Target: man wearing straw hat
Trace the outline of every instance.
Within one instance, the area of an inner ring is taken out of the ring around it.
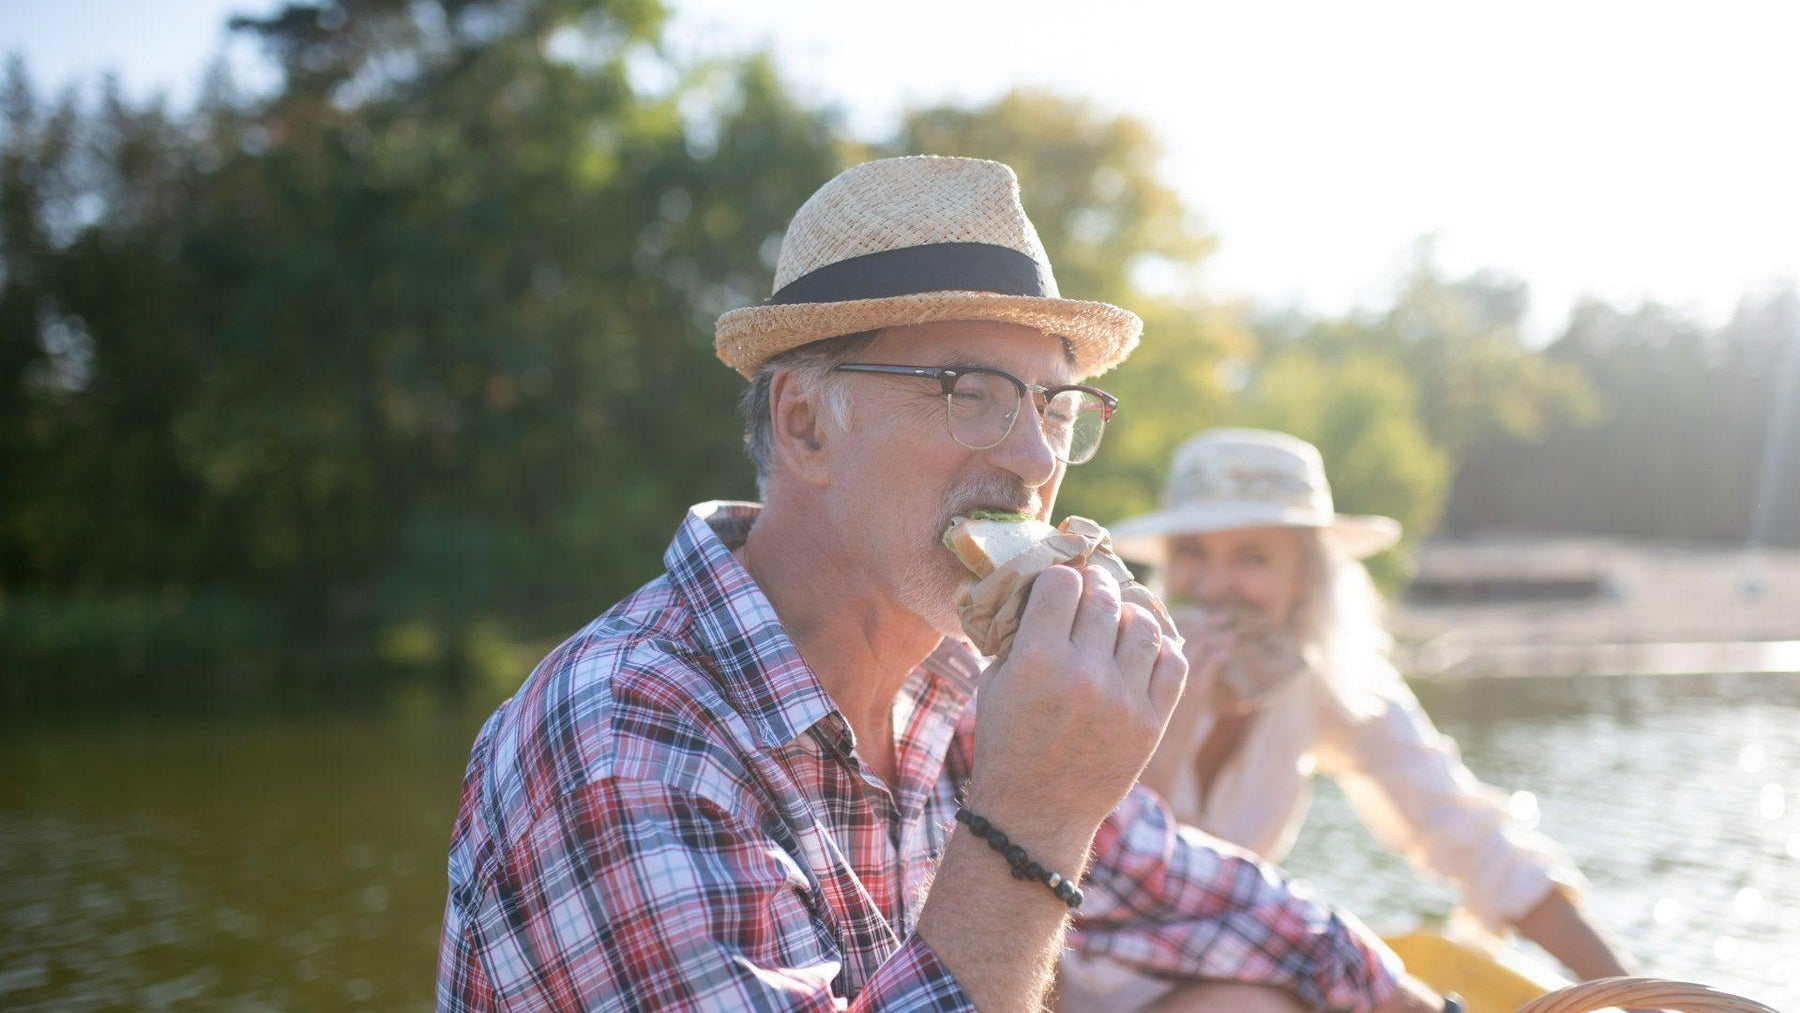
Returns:
[[[783,242],[772,299],[718,320],[718,356],[746,377],[746,438],[764,503],[703,503],[687,513],[665,555],[666,573],[608,611],[552,653],[483,727],[474,746],[452,844],[437,993],[439,1009],[1037,1009],[1065,945],[1187,983],[1170,1008],[1424,1010],[1439,1006],[1398,976],[1395,958],[1352,920],[1299,895],[1272,869],[1174,822],[1157,797],[1133,786],[1180,695],[1186,668],[1176,641],[1103,570],[1053,567],[1037,579],[1009,657],[987,669],[961,637],[951,598],[965,572],[939,541],[952,516],[983,508],[1048,516],[1066,467],[1092,458],[1116,400],[1079,382],[1119,363],[1138,340],[1140,320],[1116,306],[1062,299],[1007,166],[969,159],[915,157],[864,163],[828,182],[798,212]]]

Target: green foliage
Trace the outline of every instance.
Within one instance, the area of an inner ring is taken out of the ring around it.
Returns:
[[[1280,351],[1257,371],[1253,381],[1225,418],[1229,424],[1283,430],[1307,440],[1319,448],[1329,475],[1336,508],[1345,513],[1390,515],[1402,523],[1407,546],[1421,542],[1436,526],[1451,477],[1452,457],[1429,437],[1417,412],[1417,391],[1411,379],[1381,354],[1366,350],[1342,351],[1326,359],[1301,346]],[[1386,590],[1393,591],[1404,581],[1405,559],[1401,553],[1388,553],[1370,560],[1371,571]]]
[[[565,629],[655,573],[660,548],[688,502],[750,490],[732,409],[740,381],[712,359],[712,318],[767,289],[761,249],[840,160],[832,127],[820,114],[794,105],[762,61],[667,70],[676,83],[663,94],[635,91],[627,62],[656,63],[660,7],[632,2],[445,2],[441,6],[346,2],[291,6],[238,27],[261,36],[286,79],[267,100],[239,100],[220,76],[192,117],[128,108],[111,93],[90,113],[69,96],[44,110],[16,63],[5,93],[0,385],[8,467],[0,470],[0,589],[95,615],[82,601],[220,587],[254,613],[284,616],[284,674],[410,639],[433,650],[388,652],[454,675],[469,670],[482,617],[497,613],[528,630]]]
[[[1711,336],[1658,312],[1587,307],[1548,355],[1519,341],[1524,287],[1493,275],[1446,280],[1424,255],[1390,310],[1335,319],[1244,320],[1201,296],[1195,279],[1213,240],[1160,173],[1156,140],[1144,123],[1056,95],[1020,91],[979,107],[918,109],[875,151],[850,142],[832,114],[796,103],[763,58],[676,66],[659,50],[663,8],[649,0],[325,0],[234,22],[263,42],[282,79],[267,96],[243,96],[216,70],[193,111],[127,103],[114,88],[42,98],[14,59],[0,95],[0,702],[20,706],[325,691],[417,670],[450,680],[518,678],[528,655],[659,571],[658,555],[685,505],[752,491],[733,408],[743,382],[712,357],[713,319],[767,294],[777,241],[795,207],[843,165],[871,155],[920,151],[999,158],[1015,167],[1066,296],[1124,304],[1146,319],[1144,343],[1104,384],[1123,400],[1101,457],[1071,473],[1058,508],[1109,521],[1153,506],[1175,446],[1199,429],[1239,422],[1291,430],[1321,445],[1343,509],[1397,515],[1416,539],[1433,529],[1454,476],[1451,524],[1553,520],[1667,535],[1740,530],[1748,455],[1716,454],[1759,439],[1795,330],[1792,290]]]
[[[1463,279],[1447,279],[1433,262],[1429,243],[1421,243],[1412,270],[1391,305],[1383,310],[1322,319],[1293,315],[1267,317],[1256,324],[1268,358],[1252,371],[1252,382],[1231,418],[1295,433],[1320,446],[1340,510],[1389,515],[1402,521],[1409,544],[1417,544],[1435,531],[1464,465],[1516,447],[1543,443],[1591,423],[1599,412],[1597,395],[1580,365],[1551,358],[1526,345],[1519,332],[1528,300],[1522,283],[1485,271]],[[1388,557],[1374,563],[1385,585],[1397,584],[1403,564]]]
[[[84,706],[103,701],[122,706],[207,698],[247,698],[305,689],[300,683],[316,680],[320,672],[290,673],[285,686],[277,685],[279,649],[292,637],[280,615],[230,592],[176,590],[160,594],[121,592],[88,594],[14,595],[0,607],[0,704],[9,711]]]
[[[1800,295],[1791,283],[1745,299],[1730,322],[1716,331],[1654,303],[1628,312],[1590,300],[1578,306],[1562,336],[1547,351],[1547,359],[1590,375],[1607,408],[1600,423],[1552,442],[1499,449],[1472,462],[1458,484],[1448,521],[1459,530],[1500,527],[1676,540],[1800,542],[1800,414],[1792,410],[1800,389]]]
[[[1380,355],[1411,380],[1416,390],[1417,412],[1432,440],[1459,458],[1495,445],[1540,441],[1559,431],[1593,422],[1600,410],[1594,389],[1579,365],[1545,356],[1525,343],[1519,331],[1528,302],[1524,284],[1486,270],[1462,279],[1447,279],[1436,265],[1428,242],[1420,243],[1412,269],[1390,307],[1378,313],[1355,313],[1339,319],[1273,321],[1265,332],[1274,346],[1301,345],[1328,359],[1342,355]]]
[[[1435,526],[1449,481],[1451,456],[1429,438],[1417,414],[1417,397],[1411,379],[1376,354],[1352,353],[1327,361],[1301,350],[1283,352],[1267,364],[1227,418],[1231,423],[1283,430],[1316,444],[1325,460],[1337,508],[1343,512],[1380,514],[1397,518],[1409,533],[1428,532]]]

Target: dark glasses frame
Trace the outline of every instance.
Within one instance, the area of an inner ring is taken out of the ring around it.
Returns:
[[[869,363],[845,363],[833,367],[833,371],[918,377],[938,381],[947,406],[958,378],[970,374],[987,374],[1003,378],[1012,384],[1017,393],[1018,403],[1023,403],[1027,392],[1042,396],[1044,406],[1058,394],[1069,391],[1092,395],[1100,401],[1102,427],[1111,420],[1119,405],[1119,399],[1110,393],[1088,385],[1070,384],[1047,387],[1029,383],[1008,371],[992,367],[930,367]],[[982,446],[970,446],[956,436],[954,426],[949,426],[952,438],[967,449],[986,450],[998,445],[1010,435],[1020,413],[1014,410],[1005,430],[995,442]],[[1058,458],[1071,465],[1085,463],[1093,458],[1100,442],[1097,438],[1093,452],[1078,460]],[[1041,414],[1039,405],[1034,402],[1034,414]]]

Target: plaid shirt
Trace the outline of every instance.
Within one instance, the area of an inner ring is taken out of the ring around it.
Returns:
[[[956,792],[971,773],[974,687],[980,662],[968,645],[949,640],[911,676],[896,704],[898,783],[887,787],[859,764],[849,726],[788,638],[767,598],[731,554],[757,515],[755,505],[714,503],[692,509],[665,555],[668,572],[607,612],[549,655],[481,730],[472,751],[449,857],[449,887],[437,983],[438,1009],[967,1010],[972,1002],[914,927],[931,874],[953,826]],[[1273,869],[1173,821],[1159,799],[1137,788],[1102,826],[1070,945],[1155,973],[1269,983],[1287,988],[1315,1007],[1365,1011],[1391,994],[1398,961],[1358,925],[1295,892]]]

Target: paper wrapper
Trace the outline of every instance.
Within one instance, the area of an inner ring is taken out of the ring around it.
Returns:
[[[983,654],[1002,660],[1010,651],[1033,581],[1047,568],[1061,564],[1102,566],[1120,582],[1122,600],[1142,605],[1158,617],[1167,635],[1177,635],[1168,613],[1156,596],[1134,579],[1130,571],[1113,551],[1108,532],[1094,521],[1073,515],[1062,522],[1057,533],[1041,540],[982,579],[966,582],[959,590],[955,601],[964,630],[973,645]]]

